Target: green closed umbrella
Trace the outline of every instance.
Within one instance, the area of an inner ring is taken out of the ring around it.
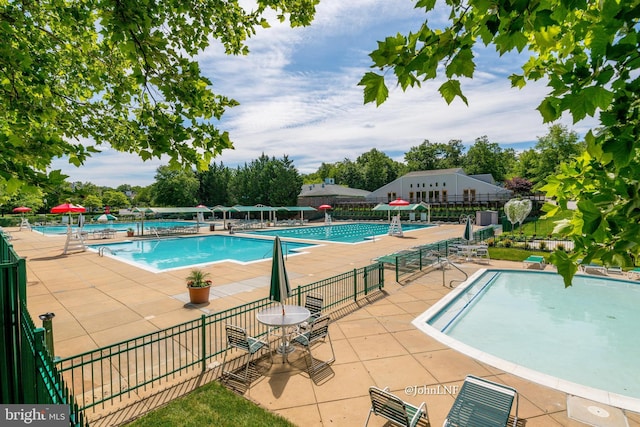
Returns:
[[[471,219],[471,216],[467,216],[464,230],[463,237],[467,242],[469,242],[473,240],[473,227]]]
[[[273,251],[272,266],[270,290],[269,300],[280,302],[282,305],[282,313],[284,317],[284,302],[290,295],[290,285],[285,266],[283,253],[280,239],[277,235],[274,241]]]

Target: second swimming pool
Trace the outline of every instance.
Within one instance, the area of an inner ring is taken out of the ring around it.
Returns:
[[[565,392],[636,411],[640,410],[640,367],[636,362],[640,349],[640,342],[637,338],[637,329],[640,322],[640,287],[637,283],[587,275],[575,275],[572,287],[565,289],[561,277],[553,272],[531,272],[508,270],[482,270],[414,321],[415,325],[443,343],[468,355],[504,370]]]
[[[97,245],[90,245],[89,248],[98,251],[107,256],[112,256],[121,261],[129,263],[153,272],[158,272],[181,268],[198,266],[225,261],[243,263],[253,262],[272,258],[273,253],[273,240],[239,237],[223,235],[204,236],[164,239],[157,239],[139,240]],[[282,241],[283,254],[294,254],[305,248],[314,245],[306,243]]]
[[[309,240],[329,241],[341,243],[357,243],[366,241],[379,236],[387,235],[389,230],[389,223],[371,223],[362,222],[358,223],[337,224],[321,226],[313,226],[289,228],[265,231],[257,231],[250,233],[258,235],[280,236],[282,238],[291,238]],[[402,227],[403,231],[409,231],[431,227],[433,225],[420,224],[402,223]]]

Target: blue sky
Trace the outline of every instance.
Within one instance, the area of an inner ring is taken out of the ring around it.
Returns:
[[[530,84],[521,90],[511,88],[507,76],[517,71],[527,56],[508,55],[501,58],[489,47],[475,50],[477,67],[474,80],[463,81],[463,90],[469,101],[469,107],[458,99],[448,106],[436,90],[441,82],[430,82],[404,92],[390,81],[390,99],[379,107],[363,103],[362,88],[356,84],[370,68],[369,54],[385,37],[418,29],[426,17],[422,11],[414,8],[414,2],[407,0],[322,0],[317,9],[316,18],[310,27],[293,29],[272,19],[272,28],[259,30],[248,43],[251,52],[248,56],[228,57],[216,43],[198,57],[203,73],[213,81],[213,91],[236,99],[241,105],[227,111],[218,126],[230,133],[235,149],[226,151],[214,161],[232,167],[255,159],[263,153],[278,158],[287,155],[302,174],[316,171],[322,162],[331,163],[347,159],[354,160],[361,154],[375,148],[402,162],[406,151],[427,139],[432,142],[446,142],[456,138],[468,147],[479,137],[486,135],[491,142],[519,150],[528,148],[548,130],[536,108],[547,90],[543,82]],[[122,184],[145,185],[153,184],[156,167],[166,164],[166,160],[143,162],[137,156],[116,152],[107,148],[77,169],[61,159],[52,165],[70,176],[69,180],[115,187]],[[561,122],[582,136],[595,122],[589,119],[574,126],[569,118]],[[435,13],[430,18],[430,25],[441,22],[446,13]]]

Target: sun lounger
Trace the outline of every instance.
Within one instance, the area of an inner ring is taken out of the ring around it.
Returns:
[[[545,261],[543,256],[539,256],[531,255],[523,261],[523,268],[528,269],[526,268],[535,267],[541,270],[545,268]]]
[[[640,279],[640,267],[638,267],[631,270],[627,271],[627,278],[630,280],[636,280]]]
[[[590,274],[605,275],[607,275],[607,268],[602,265],[598,264],[591,263],[589,264],[581,264],[581,268],[583,272]]]
[[[465,380],[444,423],[444,426],[506,426],[509,421],[509,417],[514,400],[516,404],[513,426],[516,426],[518,415],[518,392],[513,388],[477,377],[469,375]]]

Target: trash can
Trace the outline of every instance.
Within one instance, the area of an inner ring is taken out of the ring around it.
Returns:
[[[209,227],[210,231],[215,231],[215,224],[210,224],[210,225]]]

